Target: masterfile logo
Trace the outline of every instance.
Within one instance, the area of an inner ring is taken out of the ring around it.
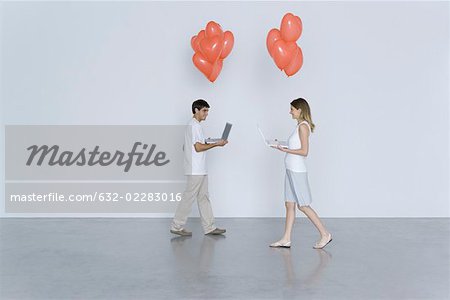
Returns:
[[[152,165],[159,166],[163,166],[170,162],[170,160],[166,159],[166,153],[162,151],[157,152],[153,157],[156,148],[156,144],[149,146],[140,142],[135,142],[131,151],[127,153],[117,150],[113,153],[108,151],[100,152],[99,150],[100,146],[96,145],[92,151],[89,151],[83,148],[77,153],[70,151],[62,151],[58,145],[54,145],[50,147],[46,145],[39,146],[34,144],[26,149],[30,151],[30,155],[26,163],[27,166],[32,165],[36,157],[36,165],[41,166],[46,159],[49,166],[59,165],[62,166],[73,166],[71,165],[84,166],[86,165],[91,166],[98,164],[102,166],[107,166],[115,163],[118,166],[124,166],[124,172],[128,172],[133,164],[133,163],[137,166],[143,165],[148,166]],[[147,153],[138,151],[138,149],[142,144],[142,149]]]

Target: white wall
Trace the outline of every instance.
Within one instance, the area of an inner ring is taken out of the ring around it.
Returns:
[[[208,136],[219,134],[227,120],[234,124],[227,148],[209,151],[210,192],[216,217],[279,216],[284,215],[283,194],[284,165],[282,153],[264,147],[255,126],[258,121],[266,134],[273,137],[287,137],[295,125],[288,113],[290,100],[301,96],[309,100],[317,130],[312,137],[308,165],[314,208],[324,217],[449,217],[449,2],[362,2],[245,2],[91,2],[68,3],[50,2],[3,2],[1,12],[1,116],[3,124],[185,124],[190,117],[190,103],[197,98],[205,98],[212,106],[208,120],[203,125]],[[211,20],[219,22],[225,30],[232,30],[235,36],[235,46],[216,82],[212,85],[192,65],[190,39]],[[286,11],[302,17],[304,30],[299,42],[304,54],[304,65],[298,75],[288,79],[278,71],[266,50],[265,37],[270,28],[277,27]],[[8,217],[4,212],[4,163],[2,159],[1,216]],[[0,153],[4,157],[4,131],[2,131]]]

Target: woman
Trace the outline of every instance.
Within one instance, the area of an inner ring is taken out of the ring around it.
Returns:
[[[290,113],[293,119],[297,120],[297,126],[291,135],[288,140],[288,148],[282,148],[280,145],[272,147],[286,153],[285,162],[286,169],[285,182],[285,202],[286,212],[285,231],[283,237],[278,241],[270,245],[270,247],[275,247],[290,248],[291,244],[291,233],[295,218],[296,206],[308,217],[319,231],[321,239],[312,247],[316,249],[322,249],[332,240],[332,236],[327,230],[314,210],[310,206],[312,201],[305,162],[309,147],[309,136],[316,126],[312,123],[310,108],[306,100],[302,98],[292,100]]]

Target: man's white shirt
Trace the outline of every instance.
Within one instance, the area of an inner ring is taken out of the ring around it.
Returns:
[[[206,158],[206,151],[198,152],[195,149],[194,145],[198,142],[204,144],[205,140],[202,128],[200,122],[193,117],[189,122],[185,132],[184,153],[184,163],[185,175],[207,175]]]

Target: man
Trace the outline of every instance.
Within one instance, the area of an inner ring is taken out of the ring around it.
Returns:
[[[213,144],[206,144],[202,128],[200,122],[205,121],[209,111],[210,106],[204,99],[198,99],[192,103],[192,109],[193,117],[188,124],[185,135],[184,150],[184,161],[185,173],[187,177],[187,185],[181,200],[178,204],[174,218],[171,225],[170,232],[182,236],[191,236],[193,233],[185,229],[184,226],[191,211],[193,203],[196,197],[198,205],[204,233],[210,235],[217,235],[225,233],[225,229],[217,228],[214,223],[214,218],[209,197],[208,188],[208,181],[206,163],[206,151],[216,147],[222,147],[228,143],[225,139]]]

